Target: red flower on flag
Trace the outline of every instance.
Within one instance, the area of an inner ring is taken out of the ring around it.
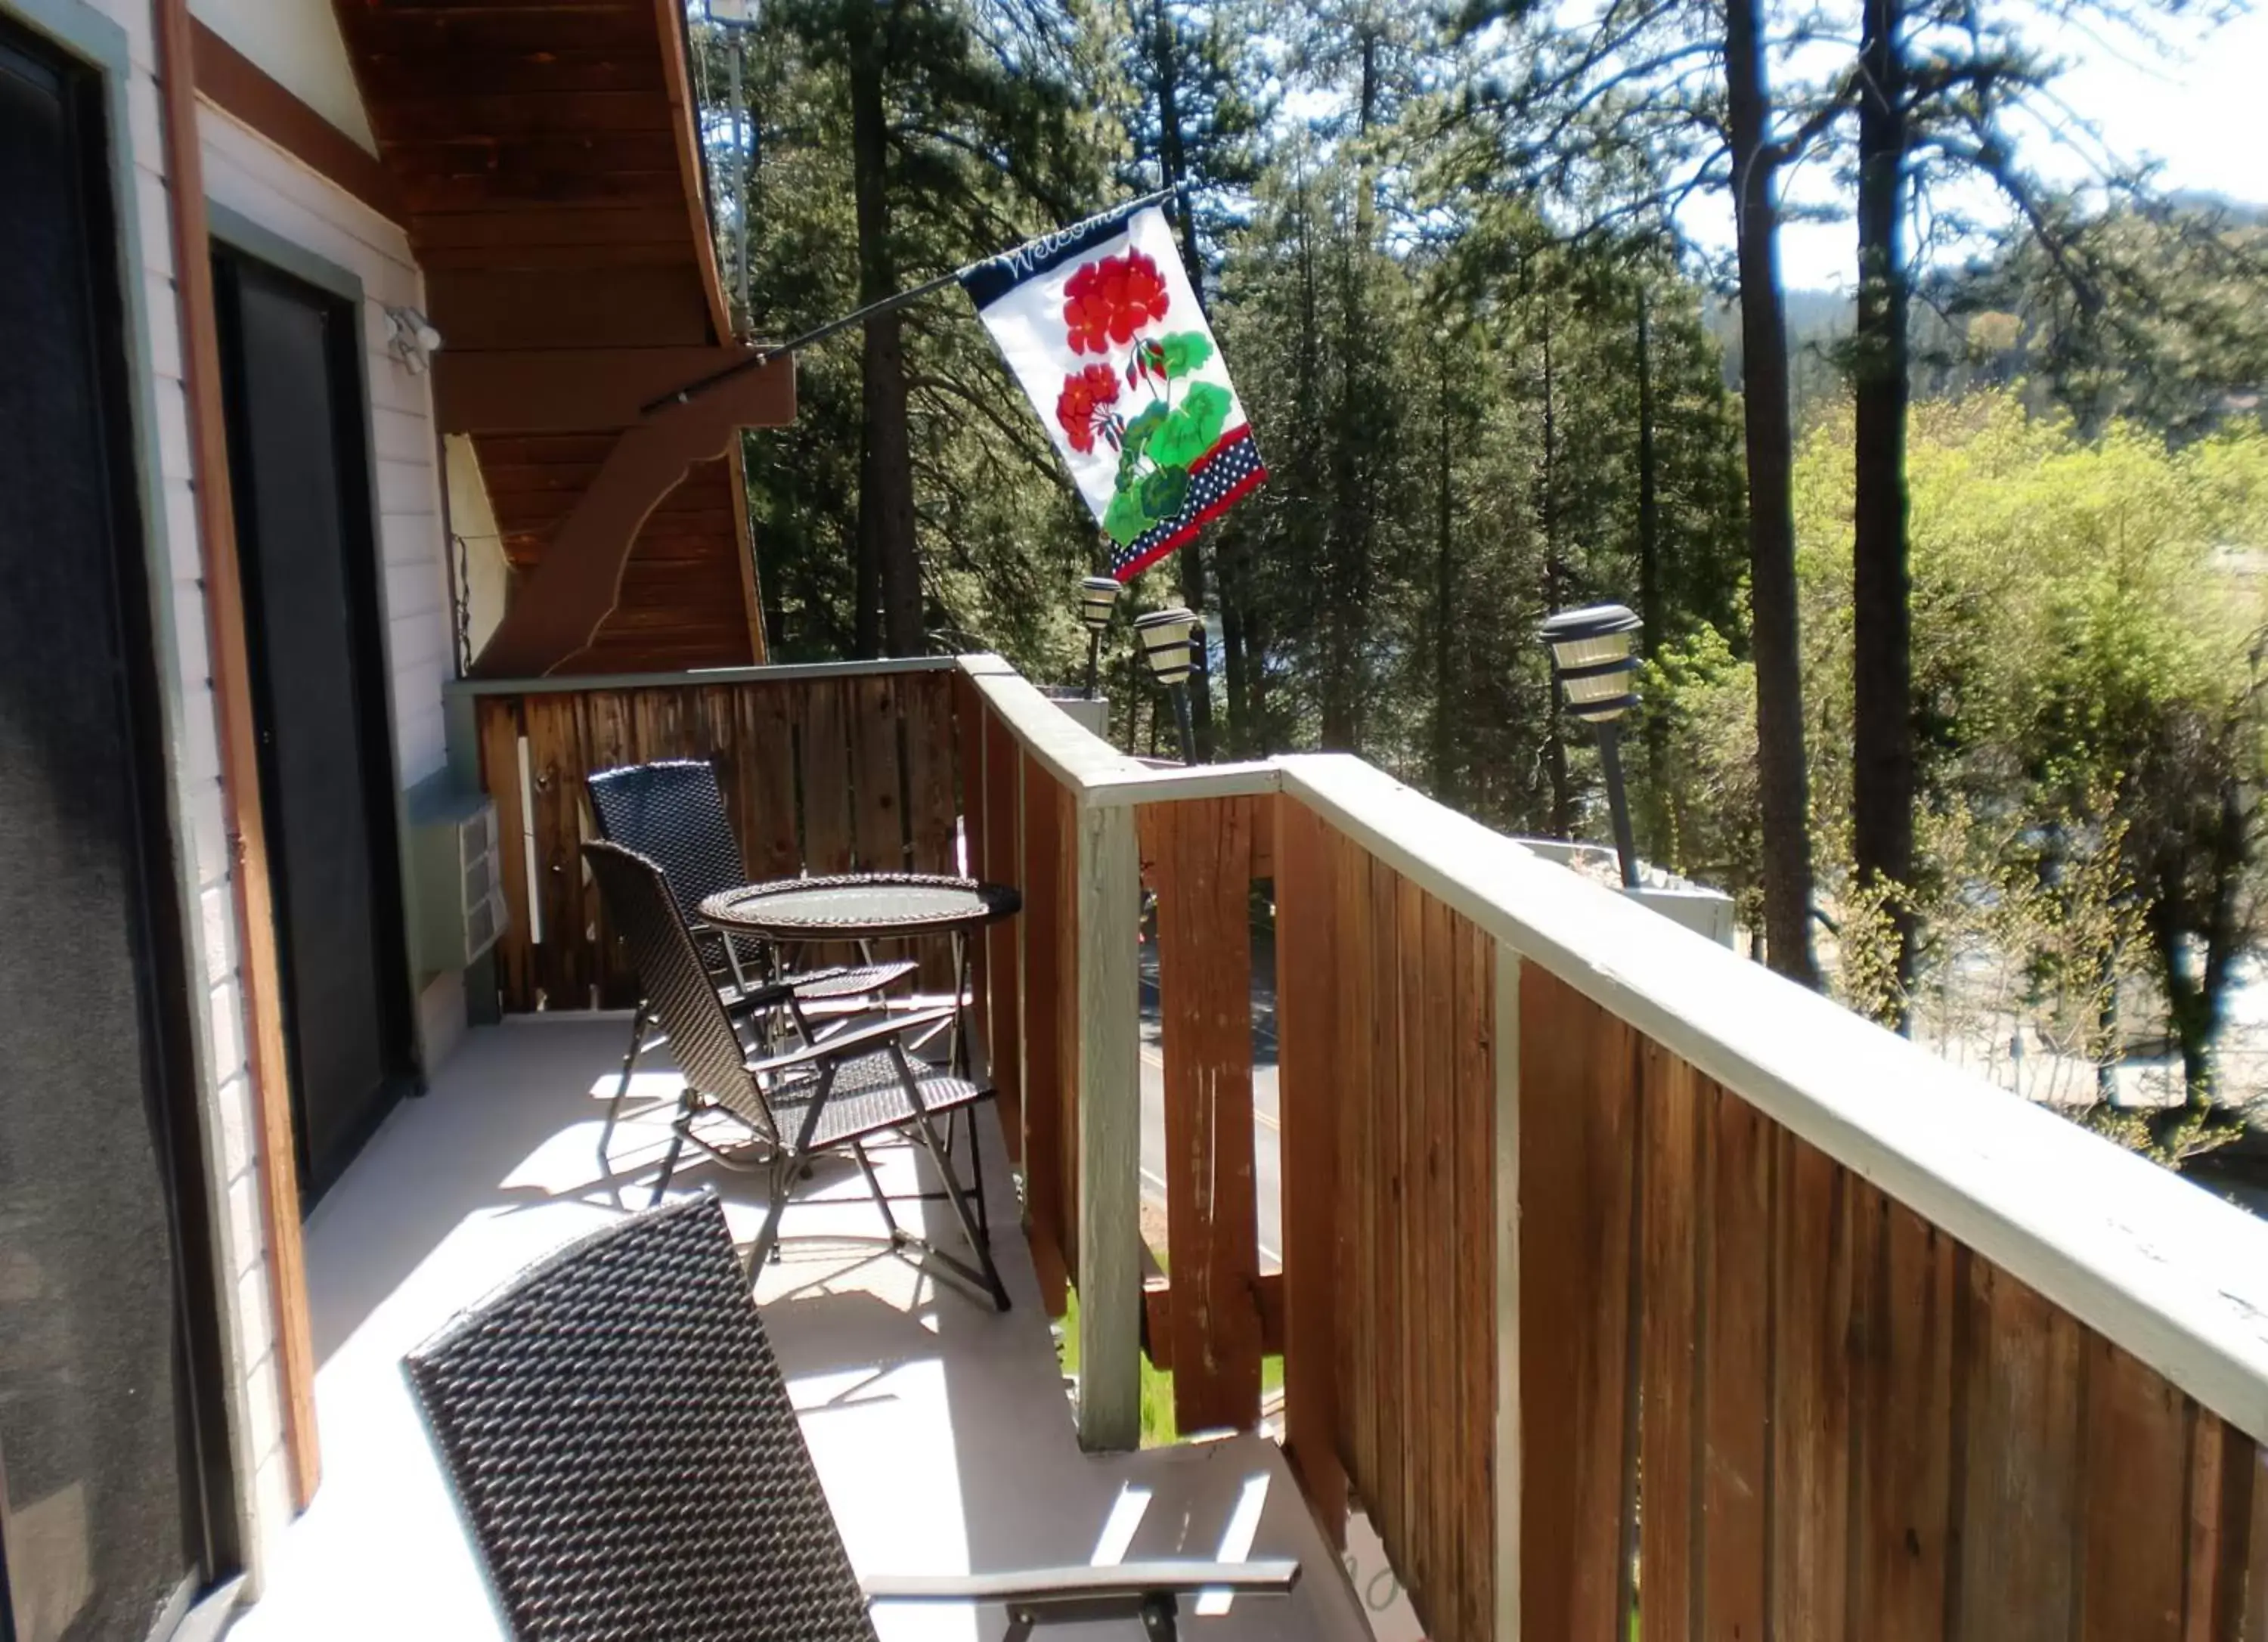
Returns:
[[[1057,405],[1057,417],[1074,450],[1085,454],[1093,452],[1098,428],[1106,422],[1119,394],[1118,377],[1109,365],[1098,364],[1066,375]]]
[[[1169,295],[1155,262],[1147,254],[1130,249],[1119,256],[1105,257],[1078,268],[1066,283],[1064,318],[1073,353],[1106,354],[1113,342],[1123,346],[1143,327],[1164,318],[1169,308]]]

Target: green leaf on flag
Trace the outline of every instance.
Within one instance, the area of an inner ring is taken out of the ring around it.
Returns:
[[[1219,386],[1201,382],[1190,386],[1182,405],[1172,412],[1154,433],[1145,435],[1148,455],[1160,468],[1186,468],[1209,452],[1218,439],[1230,408],[1229,394]]]
[[[1129,546],[1148,528],[1151,522],[1142,507],[1138,484],[1122,483],[1114,495],[1103,519],[1103,531],[1121,546]]]
[[[1142,454],[1149,440],[1167,418],[1167,413],[1162,401],[1152,400],[1144,409],[1128,422],[1121,434],[1121,473],[1125,475]]]
[[[1141,508],[1152,523],[1164,522],[1178,515],[1188,492],[1189,482],[1186,468],[1176,467],[1154,470],[1143,480],[1139,494]]]
[[[1211,340],[1203,332],[1185,332],[1166,335],[1156,344],[1164,375],[1169,379],[1182,378],[1200,368],[1212,357],[1214,350]]]

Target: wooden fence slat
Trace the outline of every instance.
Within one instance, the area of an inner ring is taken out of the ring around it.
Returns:
[[[1407,1293],[1399,1240],[1404,1088],[1401,1072],[1401,970],[1416,955],[1403,953],[1398,911],[1399,875],[1373,857],[1366,862],[1372,912],[1371,992],[1366,1019],[1368,1029],[1368,1091],[1372,1111],[1370,1184],[1363,1232],[1370,1259],[1366,1315],[1376,1320],[1365,1332],[1372,1366],[1368,1378],[1378,1400],[1375,1469],[1363,1490],[1381,1539],[1396,1570],[1409,1580],[1404,1430],[1408,1411],[1403,1370],[1403,1310]]]
[[[2226,1498],[2230,1502],[2224,1519],[2224,1543],[2232,1548],[2242,1544],[2235,1557],[2242,1572],[2223,1580],[2221,1594],[2236,1623],[2227,1625],[2226,1634],[2241,1635],[2243,1642],[2268,1642],[2268,1454],[2254,1442],[2230,1432],[2224,1457]],[[2247,1503],[2241,1508],[2235,1504],[2241,1498]]]
[[[954,786],[956,720],[950,678],[943,674],[917,674],[899,680],[904,721],[911,870],[925,873],[951,873],[956,870],[954,854],[956,806]]]
[[[1062,1123],[1064,1072],[1057,1004],[1065,968],[1060,946],[1066,909],[1063,907],[1065,848],[1057,784],[1035,757],[1020,751],[1022,868],[1008,879],[1023,886],[1024,910],[1015,923],[1022,948],[1021,1000],[1024,1152],[1027,1212],[1035,1241],[1045,1243],[1065,1270],[1074,1260],[1065,1219],[1070,1200],[1062,1192],[1070,1141]],[[1051,1315],[1063,1314],[1064,1297],[1058,1292],[1046,1295]],[[1042,1290],[1052,1286],[1043,1270]]]
[[[1456,1635],[1457,1469],[1451,1458],[1466,1440],[1459,1427],[1454,1336],[1457,1299],[1455,1263],[1449,1253],[1459,1238],[1452,1158],[1463,1139],[1455,1132],[1456,1000],[1450,909],[1430,894],[1420,898],[1424,962],[1421,989],[1422,1099],[1413,1104],[1420,1117],[1414,1170],[1419,1197],[1413,1223],[1418,1230],[1422,1395],[1416,1426],[1422,1438],[1416,1461],[1421,1503],[1423,1618],[1430,1634],[1446,1639]]]
[[[2179,1642],[2183,1622],[2184,1555],[2189,1534],[2190,1409],[2179,1390],[2128,1353],[2091,1332],[2086,1337],[2083,1523],[2079,1545],[2078,1637],[2081,1642]]]
[[[1533,964],[1521,976],[1520,1108],[1522,1635],[1543,1638],[1613,1638],[1624,1635],[1627,1617],[1617,1613],[1627,1508],[1622,1491],[1632,1135],[1635,1118],[1634,1043],[1631,1028]]]
[[[1781,1151],[1774,1255],[1775,1333],[1771,1428],[1774,1434],[1773,1602],[1776,1635],[1827,1642],[1844,1634],[1847,1594],[1850,1423],[1846,1352],[1853,1275],[1845,1174],[1833,1160],[1783,1130],[1774,1135]]]
[[[797,826],[793,722],[791,705],[793,686],[741,687],[734,694],[736,750],[733,786],[739,806],[734,820],[751,873],[759,880],[794,876],[801,870],[804,858]]]
[[[854,835],[851,817],[848,711],[844,687],[836,681],[812,681],[804,690],[799,728],[800,781],[806,866],[815,876],[850,872],[854,860]]]
[[[1640,1616],[1642,1642],[1697,1642],[1695,1559],[1698,1528],[1697,1302],[1700,1127],[1707,1114],[1697,1076],[1690,1065],[1649,1042],[1643,1046],[1644,1096],[1640,1114],[1641,1269]]]
[[[2073,1516],[2078,1505],[2083,1364],[2080,1324],[1981,1257],[1970,1257],[1955,1367],[1965,1410],[1962,1447],[1958,1620],[1962,1642],[2065,1642],[2072,1632]]]
[[[2228,1556],[2225,1540],[2227,1427],[2207,1410],[2192,1409],[2191,1419],[2186,1535],[2181,1636],[2183,1642],[2213,1642],[2220,1603],[2220,1587]]]
[[[1250,806],[1233,800],[1202,799],[1141,807],[1137,817],[1154,839],[1167,1209],[1175,1424],[1183,1432],[1255,1427],[1260,1411],[1261,1344],[1256,1289],[1259,1270],[1255,1185],[1249,929]]]
[[[622,691],[592,691],[584,693],[584,783],[590,775],[639,762],[628,696]],[[640,996],[635,972],[622,945],[610,935],[594,880],[583,882],[582,909],[587,924],[599,931],[593,960],[602,1004],[609,1007],[633,1007]],[[587,784],[578,796],[587,806]]]
[[[535,802],[536,887],[543,937],[537,953],[536,972],[542,998],[549,1007],[573,1010],[588,1006],[585,987],[586,940],[578,813],[583,759],[579,726],[582,698],[573,694],[532,696],[524,704]]]
[[[983,711],[972,681],[958,673],[951,677],[944,698],[950,718],[952,758],[946,773],[958,780],[948,784],[948,806],[942,857],[934,870],[984,876],[988,845],[986,790],[983,777]],[[987,1066],[995,1034],[989,980],[990,941],[989,930],[970,937],[968,951],[968,1008],[975,1036],[984,1046]],[[1009,1112],[1002,1108],[1001,1125],[1012,1163],[1016,1156]],[[961,836],[955,839],[951,824],[955,814],[961,818]],[[956,844],[965,852],[965,861],[954,854]],[[931,754],[931,764],[939,762]]]
[[[1023,757],[1004,725],[989,711],[983,711],[985,856],[978,875],[1019,887],[1026,900],[1021,916],[989,925],[984,937],[989,1003],[987,1050],[1012,1163],[1023,1167],[1027,1156],[1021,1020],[1021,949],[1035,920],[1029,882],[1024,875],[1020,790]]]
[[[850,690],[853,792],[852,832],[858,870],[864,872],[901,872],[908,869],[905,806],[899,754],[899,715],[896,681],[887,674],[855,680]]]
[[[1731,1093],[1709,1084],[1703,1100],[1711,1109],[1699,1229],[1705,1320],[1700,1388],[1704,1451],[1702,1499],[1703,1635],[1709,1638],[1762,1638],[1765,1633],[1768,1510],[1772,1471],[1766,1390],[1771,1366],[1771,1237],[1775,1149],[1767,1121]]]
[[[1341,944],[1330,852],[1321,818],[1296,799],[1279,796],[1272,801],[1275,860],[1278,1076],[1285,1329],[1284,1358],[1285,1448],[1305,1495],[1334,1546],[1343,1549],[1347,1479],[1338,1448],[1341,1218],[1338,1212],[1338,1130],[1345,1093],[1333,1040],[1336,976],[1348,956]]]
[[[634,690],[628,695],[635,744],[641,762],[675,757],[702,757],[708,752],[693,737],[687,720],[685,691],[672,687]]]
[[[1857,1186],[1852,1215],[1874,1224],[1865,1346],[1854,1366],[1853,1403],[1859,1438],[1851,1486],[1857,1513],[1852,1612],[1865,1618],[1864,1642],[1917,1642],[1942,1636],[1944,1622],[1953,1416],[1951,1377],[1955,1265],[1953,1244],[1926,1222],[1871,1187]]]
[[[1458,1594],[1455,1642],[1486,1642],[1495,1624],[1498,1312],[1496,1254],[1498,1215],[1513,1208],[1495,1203],[1496,1109],[1495,941],[1476,925],[1459,916],[1453,919],[1455,1109],[1454,1133],[1456,1292],[1454,1352],[1459,1372],[1450,1463],[1462,1477],[1456,1492],[1458,1548],[1453,1576]]]
[[[1079,1054],[1083,1037],[1079,987],[1079,815],[1076,795],[1068,786],[1053,786],[1055,831],[1058,844],[1052,996],[1042,993],[1043,1004],[1051,1003],[1057,1073],[1055,1086],[1061,1145],[1059,1148],[1060,1202],[1064,1206],[1064,1254],[1072,1270],[1079,1270],[1080,1211],[1079,1121]],[[1128,817],[1126,844],[1134,854],[1131,821]],[[1138,858],[1135,882],[1138,887]]]
[[[1335,976],[1332,1027],[1339,1111],[1336,1211],[1344,1316],[1374,1318],[1372,1205],[1380,1161],[1372,1140],[1377,1101],[1368,1069],[1373,968],[1366,961],[1379,938],[1372,922],[1368,854],[1334,829],[1326,841],[1342,962]],[[1355,1491],[1368,1512],[1377,1467],[1378,1390],[1373,1375],[1372,1329],[1350,1326],[1340,1329],[1336,1344],[1340,1403],[1340,1451]]]
[[[526,872],[525,839],[528,819],[523,799],[520,758],[521,717],[519,702],[510,698],[481,698],[475,704],[483,786],[495,805],[498,834],[498,862],[509,924],[496,944],[496,968],[503,1011],[523,1013],[534,1007],[533,953],[528,884]]]

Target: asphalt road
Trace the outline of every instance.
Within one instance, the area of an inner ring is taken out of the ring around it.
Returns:
[[[1281,1212],[1277,1047],[1273,1026],[1273,953],[1268,934],[1254,932],[1254,1030],[1255,1185],[1259,1248],[1263,1268],[1280,1267]],[[1145,942],[1141,957],[1141,1066],[1143,1116],[1141,1170],[1145,1200],[1162,1208],[1165,1203],[1164,1066],[1154,942]]]

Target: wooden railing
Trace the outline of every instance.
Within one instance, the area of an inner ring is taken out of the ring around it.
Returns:
[[[468,764],[497,807],[510,927],[494,950],[497,986],[505,1012],[629,1006],[635,986],[616,942],[608,939],[596,894],[577,851],[593,832],[584,784],[588,774],[628,763],[678,756],[714,759],[751,873],[760,878],[865,870],[951,871],[958,803],[952,718],[953,661],[940,660],[719,670],[708,673],[455,684],[450,693],[453,755]]]
[[[1432,1638],[2265,1638],[2268,1623],[2268,1227],[2149,1163],[1992,1087],[1344,757],[1162,773],[1117,758],[1013,679],[971,671],[976,737],[1020,785],[987,793],[992,825],[1087,837],[1133,810],[1142,876],[1156,895],[1165,1067],[1170,1283],[1149,1307],[1152,1352],[1172,1364],[1182,1425],[1254,1424],[1262,1351],[1284,1351],[1287,1453],[1323,1521],[1365,1511]],[[1059,1062],[1039,1126],[1025,1066],[1026,1166],[1075,1161],[1057,1188],[1082,1308],[1086,1391],[1112,1410],[1090,1433],[1125,1440],[1134,1352],[1124,1314],[1098,1340],[1087,1284],[1135,1240],[1132,1126],[1138,1071],[1116,1035],[1135,1008],[1123,916],[1107,931],[1060,904],[1043,962],[1016,936],[1014,1000],[995,954],[989,1006],[1039,1015]],[[1261,1272],[1252,1201],[1246,884],[1273,877],[1284,1233],[1280,1281]],[[1113,868],[1054,858],[1066,884],[1130,900],[1122,845]]]
[[[733,762],[736,820],[761,871],[940,858],[938,794],[957,792],[970,870],[1022,887],[1025,915],[990,930],[978,961],[975,1002],[1049,1305],[1079,1294],[1081,1439],[1096,1448],[1138,1440],[1140,1352],[1171,1364],[1182,1429],[1256,1424],[1263,1352],[1284,1354],[1287,1454],[1327,1528],[1364,1511],[1436,1642],[1528,1638],[1668,1642],[2072,1638],[2268,1641],[2268,1227],[2148,1163],[1989,1086],[1343,756],[1164,772],[1118,755],[992,657],[908,671],[783,670],[475,696],[487,765],[508,785],[526,741],[545,928],[570,932],[514,957],[524,1002],[614,995],[571,858],[571,785],[600,758],[713,753]],[[1248,893],[1264,878],[1276,902],[1282,1272],[1262,1270],[1254,1197]],[[1143,1297],[1138,947],[1142,885],[1157,897],[1170,1281]]]

